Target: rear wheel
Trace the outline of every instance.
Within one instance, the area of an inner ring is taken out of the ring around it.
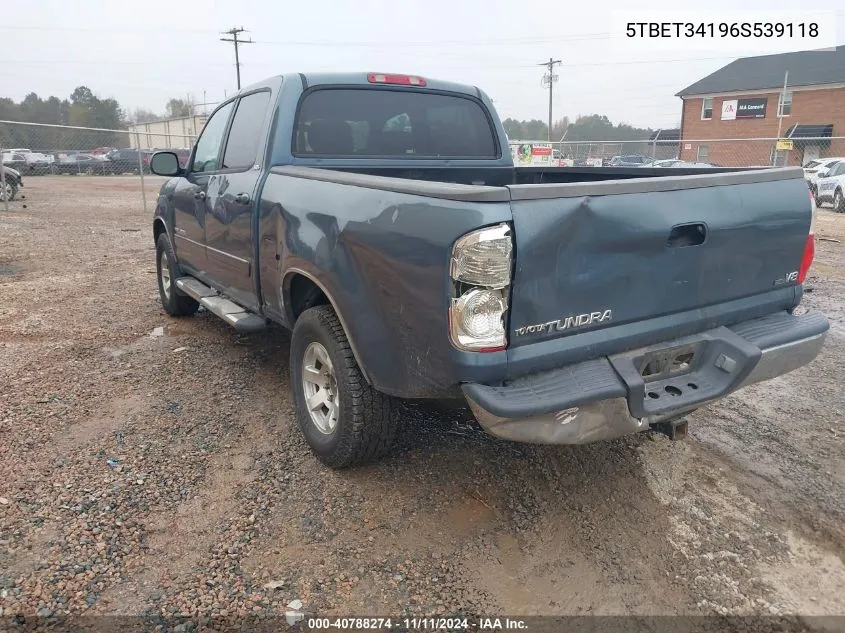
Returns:
[[[195,313],[199,307],[198,302],[179,291],[175,284],[178,274],[178,267],[167,233],[162,233],[159,237],[156,244],[157,260],[157,274],[160,299],[163,307],[170,316],[187,316]]]
[[[837,189],[834,195],[833,202],[833,207],[835,211],[840,213],[845,212],[845,198],[843,198],[843,194],[841,189]]]
[[[398,423],[394,414],[390,397],[375,390],[364,378],[356,361],[342,326],[332,307],[323,305],[310,308],[301,314],[294,327],[291,344],[290,375],[298,423],[311,449],[322,462],[333,468],[344,468],[371,461],[386,454],[392,447],[398,434]]]

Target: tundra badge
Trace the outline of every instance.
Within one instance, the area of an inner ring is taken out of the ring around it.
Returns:
[[[557,331],[562,331],[568,329],[612,320],[612,312],[609,308],[602,311],[570,316],[553,321],[518,328],[514,331],[518,337],[525,334]]]

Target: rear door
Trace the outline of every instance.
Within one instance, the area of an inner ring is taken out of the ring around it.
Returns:
[[[255,278],[253,211],[256,205],[256,191],[261,174],[261,157],[265,145],[266,131],[265,122],[269,115],[271,91],[264,89],[241,97],[238,102],[222,155],[219,173],[214,175],[208,185],[206,222],[205,226],[207,269],[215,284],[240,304],[255,310],[258,306]]]
[[[174,191],[174,246],[179,262],[196,274],[204,278],[207,274],[207,260],[205,242],[205,228],[207,212],[206,198],[210,180],[217,171],[224,137],[234,105],[234,100],[222,106],[210,117],[197,142],[195,152],[187,173],[184,177],[179,179]]]
[[[519,185],[511,187],[516,257],[511,306],[511,347],[556,339],[583,332],[683,313],[705,320],[717,312],[728,320],[731,315],[708,308],[735,300],[781,290],[790,301],[809,232],[811,214],[806,183],[799,168],[684,176],[674,176],[560,185]],[[645,332],[649,326],[642,323],[636,327]]]

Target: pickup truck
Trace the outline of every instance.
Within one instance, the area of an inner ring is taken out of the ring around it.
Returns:
[[[240,331],[254,331],[275,323],[291,329],[290,378],[298,423],[315,456],[331,467],[342,468],[377,458],[390,449],[401,425],[396,398],[463,399],[486,432],[513,441],[553,444],[588,443],[667,425],[741,387],[789,372],[811,361],[819,353],[829,326],[824,316],[799,306],[804,282],[814,254],[813,211],[802,169],[514,168],[504,130],[488,96],[477,87],[396,74],[285,74],[242,89],[211,113],[184,169],[173,152],[156,152],[150,171],[169,178],[161,188],[153,222],[160,300],[169,316],[190,316],[202,306]]]

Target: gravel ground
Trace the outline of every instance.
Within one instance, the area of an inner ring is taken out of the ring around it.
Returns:
[[[296,599],[307,612],[326,614],[693,615],[845,615],[845,480],[842,371],[845,354],[845,216],[819,211],[817,235],[842,241],[819,241],[805,303],[825,311],[833,323],[825,350],[813,364],[783,378],[747,389],[691,415],[689,437],[676,443],[652,433],[585,447],[533,447],[498,441],[483,434],[465,411],[408,403],[401,412],[409,423],[398,450],[379,464],[341,473],[322,467],[310,454],[294,423],[287,375],[289,335],[281,330],[242,336],[208,313],[181,320],[166,317],[157,300],[150,216],[143,211],[137,181],[131,178],[42,177],[26,182],[25,198],[0,211],[0,626],[11,615],[216,615],[225,617],[280,614]],[[148,178],[148,198],[152,200],[160,180]]]

